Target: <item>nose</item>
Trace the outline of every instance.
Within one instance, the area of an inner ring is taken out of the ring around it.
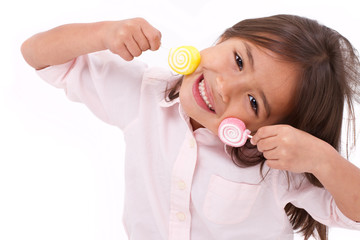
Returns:
[[[218,94],[221,96],[222,100],[224,103],[228,103],[229,102],[232,95],[235,94],[239,94],[239,92],[242,88],[243,90],[245,86],[239,86],[241,85],[241,81],[237,81],[230,76],[225,77],[222,75],[218,75],[216,78],[217,88]]]
[[[223,102],[228,103],[229,101],[229,96],[226,84],[223,77],[219,76],[217,76],[216,79],[217,87],[217,91],[218,93],[221,97]]]
[[[233,95],[241,94],[239,91],[246,89],[246,82],[244,78],[239,76],[238,72],[234,70],[230,67],[231,65],[229,58],[221,56],[219,57],[216,50],[215,52],[213,48],[209,48],[201,51],[201,58],[200,69],[205,70],[210,79],[215,79],[216,86],[216,90],[218,94],[221,98],[224,103],[229,103]]]

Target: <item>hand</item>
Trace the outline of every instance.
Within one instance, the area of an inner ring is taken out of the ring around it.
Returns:
[[[326,162],[327,157],[326,156],[330,154],[334,154],[335,149],[327,143],[305,132],[287,125],[274,125],[272,126],[267,126],[260,128],[251,140],[252,145],[257,145],[258,150],[263,153],[264,157],[267,159],[266,163],[269,167],[299,173],[307,172],[315,174],[315,173],[320,167],[322,163]]]
[[[141,55],[143,51],[149,50],[158,50],[161,44],[161,33],[157,29],[152,26],[145,20],[141,18],[136,18],[132,19],[124,20],[121,21],[107,22],[104,29],[103,36],[103,41],[104,47],[112,52],[121,56],[124,60],[131,61],[135,57],[137,57]]]

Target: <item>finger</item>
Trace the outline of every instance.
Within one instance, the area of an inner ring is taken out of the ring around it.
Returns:
[[[271,136],[269,137],[260,139],[257,143],[257,147],[258,151],[263,152],[275,149],[277,147],[278,143],[276,140],[276,136]]]
[[[268,167],[281,170],[287,170],[283,167],[285,166],[282,166],[281,161],[275,160],[266,160],[265,163]]]
[[[275,149],[264,151],[263,154],[264,158],[268,160],[273,160],[275,161],[280,159],[278,153],[277,149],[275,147]]]
[[[112,51],[116,54],[123,58],[124,60],[129,61],[133,60],[134,57],[133,56],[129,51],[124,43],[120,45],[119,45],[116,50]]]
[[[135,32],[134,31],[133,37],[135,41],[139,47],[141,51],[145,51],[149,49],[150,49],[150,44],[148,40],[144,34],[141,28],[139,28],[139,30]]]
[[[150,49],[154,51],[159,49],[159,48],[161,44],[161,32],[149,24],[144,24],[141,29],[149,44],[150,45]]]
[[[260,140],[266,138],[278,136],[277,135],[276,127],[274,126],[266,126],[258,129],[255,135],[254,134],[251,140],[251,144],[256,145],[257,145]]]
[[[141,55],[142,51],[134,38],[133,38],[129,41],[125,42],[126,47],[131,55],[133,56],[131,57],[137,57]]]

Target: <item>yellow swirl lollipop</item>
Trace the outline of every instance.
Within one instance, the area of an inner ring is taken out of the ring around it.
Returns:
[[[175,49],[171,49],[169,54],[168,61],[169,64],[172,70],[173,70],[177,73],[184,75],[188,75],[194,72],[198,66],[200,62],[201,57],[199,52],[195,47],[191,46],[182,46]]]

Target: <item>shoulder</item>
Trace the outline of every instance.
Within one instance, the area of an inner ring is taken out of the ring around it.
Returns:
[[[182,75],[175,74],[168,69],[160,67],[149,67],[144,73],[142,81],[142,88],[141,90],[142,94],[146,95],[155,93],[161,95],[161,100],[163,100],[166,92],[167,92],[167,90],[172,88],[176,83],[182,79]]]
[[[160,67],[150,67],[145,71],[143,80],[145,84],[153,85],[164,84],[175,84],[178,80],[182,78],[182,76],[177,74],[172,73],[169,69],[164,68]]]

